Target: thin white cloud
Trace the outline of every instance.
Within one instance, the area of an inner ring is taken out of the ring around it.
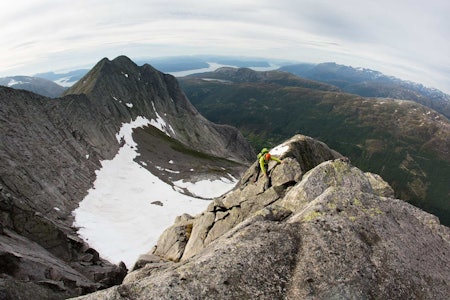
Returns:
[[[365,1],[355,0],[331,1],[322,0],[234,1],[169,1],[119,0],[101,1],[65,1],[47,0],[35,1],[17,0],[4,7],[0,13],[0,37],[2,41],[0,68],[0,74],[15,75],[19,72],[33,72],[53,70],[96,62],[105,56],[111,58],[123,54],[132,57],[154,57],[170,55],[213,54],[258,56],[315,62],[332,61],[349,65],[373,68],[391,75],[402,77],[450,91],[450,40],[450,22],[448,18],[450,11],[450,2],[446,0],[414,1],[369,0]]]

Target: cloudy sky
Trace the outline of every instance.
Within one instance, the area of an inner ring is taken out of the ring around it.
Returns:
[[[67,70],[82,67],[91,67],[103,57],[114,58],[119,55],[126,55],[133,59],[180,55],[210,54],[250,56],[295,60],[301,62],[336,62],[340,64],[374,69],[393,76],[421,83],[450,93],[450,1],[446,0],[235,0],[220,1],[200,0],[89,0],[68,1],[64,0],[13,0],[2,6],[0,13],[0,36],[2,43],[0,50],[0,76],[15,75],[32,75],[39,72]]]

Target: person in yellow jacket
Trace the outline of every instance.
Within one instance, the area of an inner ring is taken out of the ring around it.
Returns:
[[[255,182],[257,181],[259,174],[261,170],[264,175],[264,177],[267,177],[267,167],[270,160],[274,160],[278,163],[282,163],[282,161],[278,158],[270,154],[269,150],[267,148],[263,148],[257,157],[258,157],[258,162],[257,169],[258,167],[254,181]]]

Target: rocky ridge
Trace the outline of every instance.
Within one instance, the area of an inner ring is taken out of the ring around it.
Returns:
[[[147,65],[139,68],[127,58],[121,57],[113,61],[103,60],[76,85],[63,98],[51,99],[26,91],[0,86],[0,215],[0,299],[34,298],[43,299],[64,299],[121,283],[127,271],[124,264],[114,265],[101,258],[98,252],[78,237],[73,222],[72,212],[91,188],[96,177],[95,172],[102,167],[100,161],[114,158],[121,145],[116,136],[123,123],[127,123],[141,116],[151,120],[164,120],[165,128],[171,137],[155,128],[140,131],[137,143],[151,145],[157,143],[157,150],[168,148],[186,161],[195,160],[196,155],[207,161],[206,166],[236,176],[242,172],[253,151],[237,130],[229,126],[216,125],[208,121],[197,112],[178,88],[174,77],[163,74]],[[220,164],[214,165],[214,154],[221,155]],[[163,155],[157,159],[167,163],[169,159]],[[157,168],[149,169],[158,177]],[[204,139],[210,139],[209,144],[203,143]],[[140,158],[145,159],[147,151]],[[208,169],[201,175],[206,176]],[[170,147],[176,142],[177,147]]]
[[[261,177],[254,183],[255,165],[250,168],[233,191],[212,201],[207,210],[196,216],[182,215],[163,233],[154,249],[143,255],[121,285],[77,299],[307,299],[446,299],[450,293],[450,229],[439,223],[438,218],[394,197],[393,190],[379,175],[363,172],[354,166],[345,158],[322,143],[299,134],[278,147],[283,147],[283,164],[269,165],[271,181],[267,182]]]

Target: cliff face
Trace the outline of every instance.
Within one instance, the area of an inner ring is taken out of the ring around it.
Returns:
[[[201,116],[193,107],[178,87],[174,77],[161,73],[149,66],[138,67],[126,57],[120,57],[113,61],[103,60],[63,97],[51,99],[29,92],[0,86],[0,298],[25,298],[60,299],[83,294],[121,283],[127,271],[124,264],[114,265],[101,258],[99,253],[81,240],[73,226],[73,211],[91,188],[102,160],[113,159],[121,146],[116,137],[122,124],[134,120],[139,116],[152,121],[148,129],[138,131],[136,141],[145,151],[140,159],[158,160],[167,164],[170,158],[167,154],[175,154],[187,161],[194,156],[199,157],[195,163],[204,165],[202,176],[208,176],[212,169],[237,176],[245,169],[245,165],[254,154],[249,144],[235,128],[213,124]],[[157,167],[164,164],[149,164],[147,169],[169,182]],[[186,162],[185,173],[176,174],[183,180],[186,173],[193,173]]]
[[[324,144],[303,136],[296,136],[281,145],[283,164],[270,165],[271,179],[268,183],[262,176],[254,183],[254,165],[250,168],[233,191],[213,201],[205,212],[193,217],[186,215],[177,218],[174,225],[164,232],[155,248],[143,256],[121,285],[79,299],[291,299],[446,299],[450,293],[450,228],[440,225],[436,217],[393,197],[393,189],[376,174],[364,173]]]
[[[100,167],[100,159],[110,155],[119,148],[117,141],[111,141],[101,133],[102,118],[95,115],[95,110],[88,110],[87,100],[84,96],[68,97],[61,99],[50,99],[28,92],[0,87],[0,131],[1,135],[0,148],[0,257],[1,264],[0,293],[2,299],[17,299],[21,297],[40,299],[60,299],[85,293],[120,283],[127,272],[124,264],[116,266],[100,258],[98,252],[82,241],[71,226],[73,222],[71,212],[83,198],[95,178],[95,170]],[[80,115],[85,121],[84,126],[94,125],[84,130],[76,124],[83,123]]]

